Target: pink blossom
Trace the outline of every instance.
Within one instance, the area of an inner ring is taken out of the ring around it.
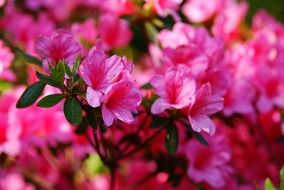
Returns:
[[[35,188],[30,184],[26,182],[21,174],[16,172],[17,171],[0,171],[0,189],[3,190],[34,190]]]
[[[116,15],[112,14],[105,14],[100,16],[98,23],[98,33],[106,49],[117,48],[125,46],[129,43],[132,37],[132,32],[129,27],[128,22],[124,20],[117,17]]]
[[[0,0],[0,7],[1,7],[5,4],[6,0]]]
[[[246,15],[248,8],[248,3],[243,1],[239,3],[235,1],[231,0],[231,1],[227,2],[225,6],[214,20],[214,24],[212,28],[212,31],[214,35],[222,38],[227,41],[233,40],[234,39],[239,36],[239,28],[241,23]],[[233,11],[236,14],[232,14]]]
[[[138,7],[136,3],[132,1],[126,0],[106,0],[102,2],[103,1],[98,0],[88,0],[91,2],[95,2],[97,1],[97,7],[103,11],[101,12],[109,12],[116,15],[120,16],[124,15],[128,15],[135,14],[135,11],[138,11]]]
[[[277,106],[281,108],[284,108],[284,89],[283,91],[284,85],[284,78],[282,74],[273,72],[273,71],[266,67],[262,67],[264,68],[259,68],[255,76],[255,82],[260,92],[260,95],[257,104],[258,109],[262,112],[267,112],[272,110],[273,106]]]
[[[112,125],[114,119],[116,118],[126,123],[130,123],[134,121],[131,111],[135,111],[137,107],[140,103],[141,101],[141,97],[139,92],[130,81],[123,81],[121,82],[116,84],[112,86],[112,88],[108,90],[104,96],[102,96],[102,115],[105,125],[108,126]]]
[[[47,110],[34,106],[24,109],[20,109],[12,108],[9,113],[9,125],[11,125],[14,130],[14,132],[19,134],[19,139],[21,143],[23,151],[28,145],[32,144],[40,147],[44,146],[48,144],[53,144],[57,142],[65,142],[69,140],[72,132],[70,126],[66,123],[64,115],[61,110],[57,107]]]
[[[215,189],[223,187],[226,183],[228,176],[232,173],[232,169],[229,164],[231,157],[231,153],[226,141],[223,135],[219,134],[214,136],[205,136],[210,146],[205,146],[196,140],[191,140],[186,144],[185,148],[185,152],[186,156],[189,160],[189,166],[187,171],[187,175],[194,181],[198,183],[202,182],[206,182]]]
[[[81,1],[75,0],[59,0],[61,1],[53,0],[47,0],[49,1],[43,0],[26,0],[25,3],[28,8],[32,10],[38,10],[42,8],[46,9],[49,14],[55,19],[61,21],[63,21],[69,17],[72,12],[76,7],[79,3]]]
[[[178,16],[176,12],[178,10],[179,6],[182,2],[182,0],[144,0],[149,4],[153,4],[154,7],[159,16],[164,17],[168,16],[166,15],[171,15],[179,21]]]
[[[161,43],[161,47],[164,48],[168,47],[173,48],[184,45],[188,45],[189,37],[189,35],[194,35],[194,30],[191,26],[184,23],[179,22],[174,25],[172,30],[166,29],[162,30],[157,36],[158,41]]]
[[[15,80],[15,75],[9,69],[10,66],[14,58],[14,56],[10,49],[4,45],[3,41],[1,39],[0,41],[0,79],[8,80],[12,81]]]
[[[156,75],[152,78],[151,83],[155,89],[157,94],[160,96],[154,103],[151,108],[151,112],[154,114],[158,114],[162,112],[167,109],[171,108],[180,109],[185,107],[188,106],[192,99],[195,92],[196,85],[194,80],[184,76],[182,72],[178,70],[174,69],[172,69],[167,72],[165,76],[160,75]]]
[[[120,78],[123,71],[129,69],[129,66],[126,65],[122,58],[115,55],[109,58],[108,59],[103,50],[101,49],[100,45],[96,45],[98,46],[92,48],[89,52],[87,56],[83,61],[79,68],[79,72],[82,78],[88,86],[87,91],[86,97],[88,102],[92,107],[96,107],[100,106],[100,98],[113,83],[117,82]]]
[[[224,67],[217,69],[219,68],[214,68],[214,67],[208,71],[207,71],[201,76],[200,81],[201,81],[200,84],[208,83],[208,81],[211,85],[211,89],[213,94],[218,94],[222,96],[223,96],[227,93],[229,85],[231,85],[232,81],[232,79],[230,73],[229,73],[227,68],[224,66]]]
[[[1,137],[2,143],[1,141],[0,151],[8,152],[8,153],[13,155],[17,154],[21,151],[26,151],[27,146],[34,145],[39,147],[43,147],[47,145],[52,145],[58,142],[65,142],[69,140],[72,132],[70,126],[66,121],[64,115],[59,106],[59,105],[47,110],[38,107],[34,105],[30,107],[23,109],[16,109],[16,102],[19,97],[23,91],[23,88],[18,88],[9,92],[4,96],[2,98],[3,103],[1,103],[3,111],[0,110],[1,118],[3,117],[4,122],[0,124],[0,131],[5,132],[3,137]]]
[[[0,24],[4,27],[10,40],[16,44],[25,47],[25,50],[30,54],[35,54],[35,38],[39,35],[48,35],[53,31],[55,27],[54,24],[48,15],[44,13],[40,13],[37,20],[34,19],[31,15],[25,14],[19,11],[15,8],[13,4],[9,3],[8,3],[6,8],[5,11],[5,15],[2,20]]]
[[[84,44],[87,45],[91,45],[95,43],[96,42],[97,34],[98,32],[96,28],[96,24],[95,20],[91,19],[87,19],[82,23],[74,23],[71,28],[71,30],[74,36],[77,41],[81,41],[83,45]]]
[[[194,59],[200,60],[201,64],[207,57],[209,63],[209,67],[215,67],[216,64],[221,64],[224,52],[224,46],[222,40],[218,38],[212,38],[209,34],[205,28],[195,28],[190,25],[183,23],[179,22],[174,25],[172,30],[165,29],[160,32],[157,37],[158,41],[161,45],[162,49],[170,48],[173,49],[173,52],[176,52],[183,56],[187,55],[191,59],[187,62],[193,61],[194,63]],[[207,67],[203,62],[204,66],[202,67]],[[166,52],[169,53],[171,52]]]
[[[9,121],[8,123],[9,118],[7,113],[8,113],[11,108],[11,106],[15,101],[15,96],[12,94],[15,92],[7,92],[1,95],[0,98],[0,153],[5,153],[12,156],[17,155],[20,151],[20,142],[18,141],[19,135],[19,134],[14,131],[13,127],[9,126]]]
[[[224,106],[224,114],[229,116],[233,114],[234,113],[238,113],[245,114],[254,113],[253,101],[255,97],[255,92],[254,87],[249,81],[242,79],[237,79],[234,83],[230,85],[230,88],[225,97]]]
[[[223,109],[223,98],[218,95],[212,94],[211,91],[211,86],[209,83],[205,83],[207,84],[202,85],[195,95],[189,108],[188,117],[189,120],[192,127],[194,131],[199,132],[204,131],[212,135],[215,133],[215,125],[211,119],[210,120],[209,116]]]
[[[268,30],[272,30],[282,37],[280,38],[281,40],[284,34],[284,27],[282,23],[276,20],[264,10],[262,8],[261,10],[257,10],[259,11],[254,15],[253,19],[252,28],[254,32],[263,31],[264,29],[264,31],[268,29]]]
[[[195,44],[190,44],[187,46],[178,46],[178,47],[174,49],[170,48],[165,48],[163,51],[163,58],[164,67],[166,68],[171,66],[175,66],[179,68],[180,68],[180,70],[188,71],[188,73],[194,76],[200,75],[203,72],[208,68],[209,60],[207,56],[202,52],[199,49]]]
[[[187,0],[182,9],[183,12],[188,19],[193,22],[203,22],[208,20],[213,17],[213,16],[222,5],[223,2],[224,4],[224,0],[212,0],[208,1],[196,0]]]
[[[73,40],[73,38],[72,34],[68,31],[61,29],[60,29],[51,34],[52,35],[48,37],[44,36],[38,38],[36,42],[36,50],[39,55],[43,58],[43,66],[46,71],[48,71],[49,65],[53,66],[57,64],[59,60],[65,60],[67,64],[68,64],[71,68],[74,63],[81,50],[80,44]]]

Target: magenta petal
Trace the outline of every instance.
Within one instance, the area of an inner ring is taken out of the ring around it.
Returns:
[[[186,79],[184,79],[181,89],[181,90],[178,96],[177,100],[178,104],[176,106],[172,106],[178,109],[180,109],[186,106],[188,106],[191,101],[191,97],[193,97],[196,89],[196,85],[194,80]]]
[[[204,115],[194,115],[189,117],[189,120],[193,130],[197,132],[201,132],[201,130],[202,130],[212,135],[215,133],[215,125],[211,119],[208,116]]]
[[[221,171],[216,168],[207,168],[209,169],[205,170],[206,179],[203,180],[206,181],[213,187],[218,188],[219,188],[223,187],[225,184],[224,177],[222,175]]]
[[[130,123],[134,121],[134,119],[130,111],[123,109],[117,109],[114,111],[114,115],[120,120],[127,123]]]
[[[50,47],[52,46],[51,43],[50,39],[47,37],[39,37],[38,39],[37,37],[35,44],[36,44],[35,48],[38,54],[41,55],[41,56],[46,58],[50,56]]]
[[[151,113],[156,114],[158,114],[169,108],[170,108],[170,106],[164,99],[160,98],[158,99],[154,102],[154,103],[151,108]]]
[[[122,71],[124,67],[123,63],[120,57],[115,55],[112,56],[106,60],[107,73],[106,80],[111,81],[112,81],[117,78],[117,77]]]
[[[107,108],[106,108],[104,104],[102,107],[102,115],[104,123],[106,126],[111,126],[113,124],[114,116],[112,112]]]
[[[90,87],[87,88],[86,97],[87,101],[89,104],[91,106],[95,108],[100,106],[101,105],[100,100],[100,99],[102,95],[102,93],[94,90]]]
[[[156,75],[151,79],[151,83],[156,90],[157,88],[158,93],[160,90],[164,90],[165,83],[165,79],[164,76],[160,75]]]
[[[260,112],[266,112],[270,111],[273,107],[273,105],[272,101],[265,96],[266,95],[261,95],[258,100],[257,103],[257,107]]]
[[[205,106],[201,109],[202,113],[209,115],[210,115],[222,110],[224,106],[224,100],[221,96],[217,95],[213,95],[209,97],[208,97],[206,101],[207,101],[207,105]]]

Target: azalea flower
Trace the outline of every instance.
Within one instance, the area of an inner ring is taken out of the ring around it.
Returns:
[[[100,106],[100,98],[107,90],[110,87],[119,80],[119,77],[124,70],[126,66],[122,59],[118,56],[115,55],[109,58],[108,59],[106,55],[99,45],[97,45],[90,50],[87,56],[83,61],[79,68],[79,73],[84,81],[88,85],[86,94],[86,98],[88,102],[92,107],[96,107]]]
[[[165,76],[160,75],[156,75],[152,78],[151,83],[160,97],[155,101],[151,108],[151,112],[154,114],[158,114],[162,112],[167,109],[171,108],[180,109],[187,106],[191,101],[195,92],[196,85],[194,80],[189,78],[185,77],[182,72],[176,69],[172,69],[167,72]]]
[[[0,79],[8,80],[11,81],[15,80],[15,76],[9,68],[14,58],[14,54],[11,52],[10,48],[6,47],[3,42],[4,41],[0,40]]]
[[[219,134],[214,136],[205,136],[210,146],[205,146],[201,144],[196,140],[191,140],[186,144],[185,149],[185,154],[189,161],[189,166],[187,171],[187,175],[194,181],[198,183],[205,182],[215,189],[221,188],[225,185],[229,175],[233,172],[232,168],[229,164],[231,157],[231,153],[228,145],[223,135]]]
[[[121,47],[125,46],[129,43],[132,38],[132,31],[130,30],[128,22],[124,20],[117,17],[116,15],[112,14],[105,14],[101,16],[100,17],[98,23],[98,34],[103,43],[105,49],[108,49]]]
[[[106,93],[101,99],[102,99],[102,117],[106,126],[108,126],[112,125],[114,119],[116,118],[126,123],[130,123],[134,121],[134,119],[131,113],[131,111],[135,111],[137,107],[140,103],[141,101],[141,97],[139,92],[130,81],[123,81],[112,86],[112,88],[108,91]]]
[[[43,36],[38,38],[36,42],[36,47],[35,47],[37,52],[43,59],[43,67],[47,73],[49,69],[49,65],[52,66],[56,65],[59,61],[63,60],[71,67],[75,62],[77,57],[80,53],[81,49],[81,47],[79,43],[73,40],[73,38],[72,34],[68,31],[62,29],[55,31],[50,37]]]
[[[223,109],[223,98],[218,95],[215,95],[211,93],[211,86],[209,83],[205,83],[207,84],[202,85],[198,91],[196,93],[190,106],[189,105],[188,118],[189,120],[193,130],[197,132],[205,131],[206,132],[212,135],[215,133],[215,125],[211,119],[210,120],[209,116]]]

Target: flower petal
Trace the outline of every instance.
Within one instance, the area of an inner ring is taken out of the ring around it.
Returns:
[[[197,132],[201,132],[201,130],[202,130],[212,135],[215,133],[215,125],[211,119],[206,115],[192,115],[194,116],[189,116],[189,120],[193,130]]]
[[[111,126],[113,124],[114,116],[112,112],[107,108],[106,108],[104,104],[102,107],[102,115],[104,123],[106,126]]]
[[[101,104],[100,99],[102,95],[102,93],[94,90],[90,87],[87,88],[86,97],[87,101],[89,104],[91,106],[95,108],[100,106]]]
[[[154,103],[151,108],[151,113],[156,114],[158,114],[169,108],[170,108],[170,104],[167,103],[164,99],[160,98],[158,99],[154,102]]]

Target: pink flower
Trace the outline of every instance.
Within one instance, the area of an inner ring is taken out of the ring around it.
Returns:
[[[191,102],[191,98],[194,96],[196,86],[195,81],[189,78],[184,76],[182,72],[176,69],[172,69],[167,72],[165,76],[160,75],[156,75],[152,78],[151,83],[154,87],[156,91],[156,93],[160,96],[154,103],[151,108],[151,112],[154,114],[158,114],[162,112],[167,109],[171,108],[180,109],[187,106]]]
[[[96,23],[94,19],[88,19],[81,23],[74,23],[71,28],[71,30],[76,40],[81,41],[82,41],[83,44],[90,45],[95,43],[97,36],[97,31],[95,27],[96,25]]]
[[[0,0],[0,7],[1,7],[5,4],[6,0]]]
[[[161,47],[164,48],[168,47],[173,48],[184,45],[188,45],[189,37],[189,35],[193,36],[195,34],[194,29],[194,28],[189,25],[179,22],[174,25],[172,30],[165,29],[160,32],[157,36],[158,41],[161,43]]]
[[[215,125],[211,119],[210,120],[209,116],[223,109],[223,98],[218,95],[215,95],[211,93],[211,87],[210,83],[205,83],[207,84],[202,85],[195,95],[189,108],[188,117],[189,120],[192,127],[194,131],[199,132],[204,131],[212,135],[215,133]]]
[[[16,97],[12,94],[15,92],[7,92],[1,95],[0,98],[0,153],[5,153],[13,156],[18,154],[20,150],[20,142],[18,141],[19,135],[20,134],[16,133],[13,127],[9,126],[8,119],[9,121],[8,113],[12,106],[16,100]]]
[[[116,118],[126,123],[131,123],[134,119],[131,113],[131,111],[135,111],[137,107],[140,103],[141,101],[141,97],[139,93],[138,89],[136,89],[132,83],[128,81],[123,81],[112,86],[101,99],[102,103],[102,115],[104,122],[106,126],[111,126],[113,122],[114,119]]]
[[[13,54],[8,47],[5,46],[2,40],[0,40],[0,79],[8,80],[12,81],[15,80],[15,76],[13,72],[9,70],[9,68],[14,58],[14,56]]]
[[[273,106],[277,106],[281,108],[284,108],[284,78],[282,73],[281,72],[277,73],[272,70],[266,66],[264,67],[259,69],[255,76],[255,82],[257,87],[260,92],[259,97],[257,101],[257,105],[258,109],[262,112],[267,112],[272,110]]]
[[[236,79],[233,84],[230,85],[230,88],[225,97],[224,108],[224,114],[228,116],[233,115],[231,114],[236,113],[245,114],[254,113],[253,101],[255,97],[255,90],[251,83],[249,81],[242,79]]]
[[[190,44],[187,46],[178,46],[178,47],[174,49],[170,48],[165,48],[163,52],[164,57],[163,55],[164,64],[168,64],[163,66],[167,69],[168,65],[173,66],[177,66],[181,70],[188,71],[188,73],[194,76],[200,75],[203,72],[208,68],[209,60],[207,56],[203,54],[195,44]]]
[[[187,0],[185,4],[182,9],[183,12],[188,19],[193,22],[203,22],[208,20],[212,17],[222,4],[224,0],[212,0],[208,1],[196,0]]]
[[[164,17],[169,16],[167,15],[172,15],[176,20],[180,20],[175,18],[178,18],[178,16],[176,12],[177,11],[178,11],[179,6],[182,2],[182,0],[144,0],[149,4],[153,4],[153,5],[159,16]]]
[[[64,142],[69,141],[72,133],[71,127],[66,121],[60,105],[51,108],[47,110],[40,108],[34,105],[30,107],[23,109],[16,109],[16,102],[23,91],[23,88],[18,88],[9,92],[1,97],[0,102],[0,116],[2,121],[0,121],[0,133],[3,135],[0,135],[0,152],[5,152],[12,155],[18,154],[21,151],[26,151],[28,146],[34,145],[39,147],[43,147],[47,145],[52,145],[58,142]]]
[[[62,29],[55,31],[50,37],[42,36],[44,37],[39,37],[36,42],[36,50],[39,55],[43,58],[43,67],[47,72],[49,69],[49,65],[53,66],[57,64],[59,60],[65,60],[67,64],[68,64],[71,68],[74,63],[81,50],[81,46],[76,42],[73,39],[73,38],[72,34],[68,31]]]
[[[248,3],[243,1],[239,3],[234,1],[229,1],[222,10],[220,14],[215,18],[214,24],[212,28],[212,31],[214,35],[222,38],[227,41],[229,41],[233,40],[240,35],[239,29],[238,29],[241,23],[246,15],[248,8]],[[231,13],[234,12],[234,14]]]
[[[27,7],[28,8],[32,10],[38,10],[42,8],[44,8],[48,13],[50,15],[55,19],[61,21],[68,19],[68,17],[76,7],[77,4],[82,1],[72,0],[59,0],[61,1],[53,0],[47,0],[49,1],[43,0],[26,0],[25,3]]]
[[[100,16],[98,24],[98,33],[106,49],[117,48],[124,46],[126,46],[130,41],[132,37],[132,33],[129,27],[128,22],[117,17],[116,15],[112,14],[105,14],[101,16]]]
[[[136,3],[137,2],[126,0],[106,0],[102,1],[98,0],[87,0],[90,2],[89,4],[96,2],[97,5],[96,6],[104,12],[110,12],[113,14],[120,15],[118,16],[127,15],[135,14],[135,11],[139,11],[137,9],[139,8]],[[83,1],[86,2],[88,1]],[[86,5],[89,6],[91,5]]]
[[[34,54],[35,48],[35,38],[40,35],[47,35],[51,33],[54,29],[55,28],[54,24],[48,15],[44,13],[39,13],[36,21],[31,15],[27,14],[24,14],[16,9],[11,3],[10,1],[5,8],[5,15],[1,21],[1,26],[3,23],[3,26],[8,35],[10,40],[14,43],[17,43],[14,45],[19,45],[25,49],[29,54]]]
[[[35,190],[35,189],[32,184],[27,183],[21,175],[22,174],[15,172],[17,171],[13,171],[3,170],[5,171],[0,171],[0,177],[1,175],[0,182],[0,189],[3,190]]]
[[[181,62],[187,62],[194,66],[194,62],[198,62],[203,68],[207,68],[208,65],[210,68],[218,64],[222,63],[222,58],[224,51],[223,43],[220,39],[211,37],[208,32],[205,28],[195,28],[190,25],[183,23],[179,22],[174,25],[172,30],[165,29],[160,32],[157,36],[158,42],[162,45],[160,46],[167,52],[164,52],[166,56],[168,56],[173,60],[179,59],[184,60]],[[207,60],[211,65],[205,64]],[[175,56],[176,51],[179,55]],[[169,50],[165,50],[165,49],[171,48]],[[188,57],[189,61],[186,61]]]
[[[119,78],[123,72],[123,70],[127,70],[126,66],[124,63],[123,59],[115,55],[109,58],[108,59],[104,52],[100,47],[100,45],[96,45],[98,46],[92,48],[89,52],[87,56],[83,61],[79,68],[79,73],[84,81],[88,85],[86,97],[88,102],[92,107],[96,107],[100,106],[100,98],[107,90],[111,85],[119,80]]]
[[[229,163],[231,156],[230,150],[223,135],[217,135],[213,137],[205,136],[210,146],[205,146],[196,140],[190,140],[185,147],[185,152],[186,156],[189,160],[189,166],[187,171],[187,175],[194,181],[198,183],[205,182],[216,189],[223,187],[225,185],[230,173],[232,173],[232,169],[229,165]]]

